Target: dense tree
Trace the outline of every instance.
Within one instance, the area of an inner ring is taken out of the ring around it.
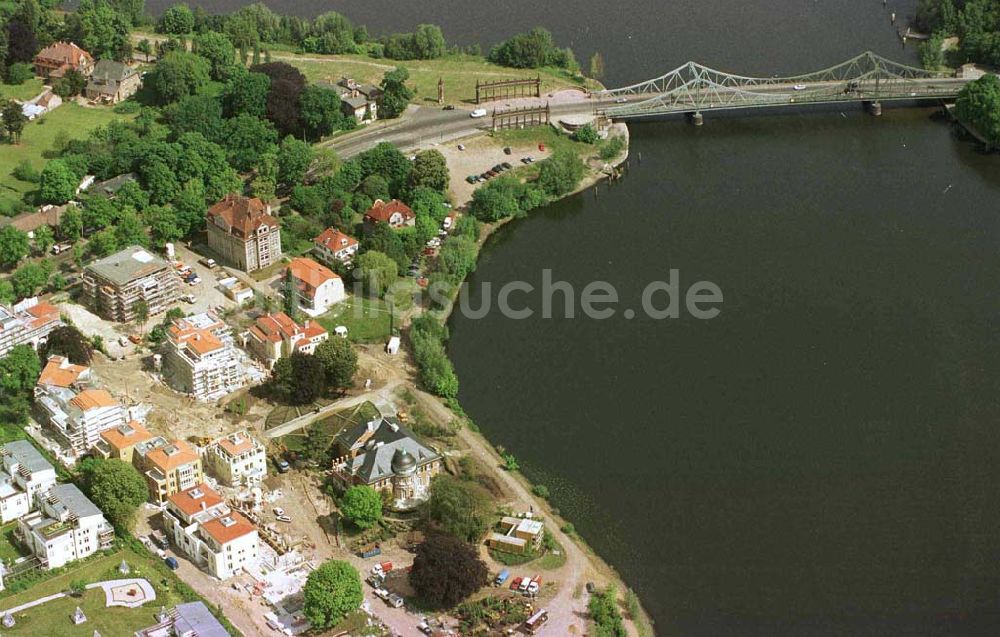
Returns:
[[[460,237],[450,237],[444,243],[440,251],[439,257],[440,269],[452,277],[456,283],[465,279],[467,275],[475,270],[478,251],[476,243],[472,240]]]
[[[80,468],[83,488],[94,504],[102,510],[120,535],[127,535],[134,525],[136,511],[149,497],[148,488],[141,474],[130,464],[117,459],[88,459],[81,463]]]
[[[27,63],[15,63],[7,66],[5,77],[5,83],[12,85],[20,85],[34,77],[33,67]]]
[[[64,325],[54,329],[49,335],[45,343],[39,347],[40,357],[44,360],[53,355],[65,356],[71,363],[79,365],[89,365],[91,361],[93,350],[91,342],[79,329],[72,325]]]
[[[236,60],[236,50],[229,38],[218,32],[211,31],[198,35],[194,40],[194,52],[209,62],[210,77],[214,80],[225,81],[233,74]]]
[[[146,226],[135,211],[130,209],[123,212],[114,228],[116,244],[120,246],[145,245],[147,242]]]
[[[30,407],[30,395],[41,371],[40,361],[36,352],[31,346],[26,344],[13,347],[6,356],[0,359],[0,417],[5,422],[20,424],[26,422]]]
[[[321,362],[313,356],[296,352],[290,357],[291,365],[291,382],[287,385],[291,388],[288,397],[292,403],[301,405],[312,403],[324,393],[326,386],[326,380],[325,371]]]
[[[313,160],[313,151],[312,146],[291,136],[287,136],[282,140],[278,156],[278,182],[287,186],[293,186],[302,182]]]
[[[18,268],[11,277],[11,282],[16,299],[21,299],[31,297],[37,294],[41,289],[45,287],[54,269],[54,262],[47,259],[39,262],[28,262]]]
[[[140,40],[136,46],[136,50],[137,50],[143,54],[145,62],[149,62],[149,59],[153,52],[153,48],[152,44],[149,39],[145,38]]]
[[[310,573],[303,588],[303,612],[315,630],[325,630],[334,626],[350,613],[356,610],[364,600],[359,575],[356,569],[347,562],[336,560],[329,560]]]
[[[551,196],[559,196],[569,193],[577,187],[585,172],[585,167],[582,161],[572,149],[558,149],[547,159],[540,163],[539,174],[537,183],[544,192]]]
[[[492,48],[489,57],[490,61],[505,66],[516,68],[537,68],[548,65],[565,66],[567,62],[562,51],[555,47],[551,33],[543,28],[537,27],[526,33],[518,34]]]
[[[588,123],[576,130],[573,135],[573,139],[580,142],[590,144],[595,144],[600,139],[597,131],[592,124]]]
[[[80,45],[96,58],[108,58],[118,60],[126,60],[131,55],[130,33],[131,19],[120,13],[104,0],[81,0],[76,12],[81,32]]]
[[[160,32],[175,35],[186,35],[194,30],[195,22],[194,13],[187,4],[181,3],[172,5],[165,10],[160,19],[158,27]]]
[[[33,242],[36,250],[42,255],[46,255],[55,242],[55,238],[54,233],[51,227],[47,225],[43,225],[35,230],[34,233]]]
[[[137,26],[141,23],[145,16],[145,4],[144,0],[111,0],[112,6],[132,24]]]
[[[432,478],[430,495],[421,512],[425,521],[435,528],[468,542],[478,542],[490,527],[494,508],[489,493],[477,484],[442,474]]]
[[[30,246],[29,239],[26,233],[10,225],[0,226],[0,267],[7,268],[15,266],[17,262],[29,254],[30,250]]]
[[[304,88],[299,99],[300,126],[308,138],[315,140],[331,134],[335,130],[344,126],[345,119],[341,109],[341,99],[336,92],[325,88],[313,85]]]
[[[385,294],[398,275],[398,267],[395,261],[387,255],[379,251],[369,250],[357,258],[354,273],[354,278],[362,283],[369,294],[380,297]]]
[[[155,159],[141,166],[140,176],[149,195],[150,202],[154,204],[167,204],[179,195],[181,187],[177,177],[177,172],[165,162]]]
[[[432,316],[425,315],[412,321],[409,336],[420,372],[419,377],[421,382],[426,389],[444,398],[453,398],[457,396],[459,385],[453,366],[445,351],[444,342],[447,338],[444,327]]]
[[[386,224],[377,224],[371,232],[363,238],[361,247],[362,251],[373,251],[382,253],[391,258],[397,267],[397,276],[405,273],[414,255],[409,253],[403,239],[405,230],[394,230]]]
[[[414,33],[395,34],[382,39],[383,51],[385,57],[398,60],[427,59],[440,58],[446,51],[447,44],[441,30],[437,25],[425,24],[419,24]]]
[[[424,187],[443,192],[447,190],[450,179],[447,163],[441,152],[435,149],[419,152],[412,164],[412,168],[409,178],[411,188]]]
[[[425,603],[438,608],[449,608],[459,603],[487,584],[489,571],[474,547],[459,539],[448,535],[432,535],[417,547],[409,580],[420,597]]]
[[[225,143],[228,153],[230,163],[240,171],[248,171],[259,165],[264,155],[274,150],[278,136],[277,132],[270,122],[248,115],[239,115],[226,122],[225,130],[226,134]]]
[[[486,185],[475,190],[469,208],[470,213],[480,220],[487,222],[493,222],[511,215],[516,216],[521,212],[520,205],[520,199],[524,186],[514,177],[506,175],[491,181]]]
[[[22,132],[27,122],[27,118],[24,114],[21,105],[13,100],[8,100],[0,111],[0,118],[2,118],[4,128],[12,143],[16,143],[19,139]]]
[[[968,123],[987,139],[992,144],[996,145],[1000,144],[1000,80],[995,74],[987,74],[962,88],[956,101],[956,113],[959,119]]]
[[[592,594],[588,603],[588,611],[595,628],[594,637],[625,637],[629,634],[626,629],[619,609],[616,590],[612,585],[605,589],[596,591]]]
[[[205,95],[188,95],[176,102],[167,106],[163,110],[163,117],[175,136],[179,136],[189,132],[196,132],[201,134],[207,139],[217,139],[221,136],[223,125],[223,111],[221,102],[213,97]]]
[[[409,71],[403,67],[396,67],[395,69],[386,73],[381,83],[381,88],[383,92],[379,107],[379,115],[386,120],[398,117],[403,113],[414,94],[412,90],[406,86],[406,82],[409,78]]]
[[[234,75],[223,91],[222,98],[225,116],[232,117],[242,114],[260,118],[266,117],[267,112],[267,100],[270,88],[270,79],[266,74],[250,72],[241,67],[237,67]]]
[[[145,85],[151,89],[159,104],[167,104],[177,101],[186,96],[196,93],[209,82],[209,64],[207,60],[195,54],[182,51],[176,51],[165,55],[147,75]]]
[[[6,62],[10,65],[18,63],[30,63],[38,51],[39,47],[35,33],[33,29],[20,20],[14,19],[7,24],[7,55]]]
[[[367,485],[356,485],[347,489],[342,498],[339,507],[342,514],[345,518],[360,529],[369,529],[382,519],[382,498],[378,491]]]
[[[369,175],[377,174],[385,178],[389,182],[390,195],[394,197],[399,196],[407,184],[413,163],[392,144],[388,142],[382,142],[357,156],[357,163],[360,168],[360,172],[357,183]],[[345,164],[341,172],[345,174],[351,172],[350,164]]]
[[[53,92],[57,95],[64,99],[82,94],[88,82],[86,76],[74,69],[70,69],[60,78],[56,79],[53,83]]]
[[[119,216],[120,212],[115,203],[106,197],[92,196],[85,201],[81,217],[82,228],[88,233],[104,229],[113,225]]]
[[[82,234],[83,226],[83,221],[79,210],[76,205],[71,205],[66,210],[61,217],[58,230],[60,238],[72,241],[78,240]]]
[[[325,371],[326,385],[339,388],[350,387],[357,370],[357,355],[346,338],[333,338],[323,342],[317,347],[314,355],[322,364]]]
[[[286,62],[273,62],[252,66],[250,71],[264,74],[270,78],[270,86],[267,98],[267,117],[275,126],[281,134],[297,134],[301,128],[300,121],[300,98],[307,84],[305,76],[296,68]]]

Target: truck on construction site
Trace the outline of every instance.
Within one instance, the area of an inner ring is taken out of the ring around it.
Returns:
[[[359,552],[359,556],[363,558],[368,558],[376,556],[381,554],[380,544],[374,543],[362,548]]]

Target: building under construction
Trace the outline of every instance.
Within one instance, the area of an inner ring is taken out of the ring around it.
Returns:
[[[180,290],[180,279],[170,264],[141,247],[132,246],[117,253],[88,265],[83,272],[84,303],[95,313],[106,319],[121,322],[131,322],[136,316],[136,310],[138,302],[145,302],[149,317],[165,311],[178,301]]]

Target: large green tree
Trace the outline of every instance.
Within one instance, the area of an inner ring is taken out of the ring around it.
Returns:
[[[353,272],[354,279],[361,282],[369,293],[378,297],[385,295],[391,285],[396,279],[398,275],[398,267],[395,261],[384,253],[374,250],[369,250],[357,258],[355,268]]]
[[[340,511],[345,518],[360,529],[369,529],[382,519],[382,498],[378,491],[366,485],[355,485],[346,490],[340,502]]]
[[[312,85],[304,88],[299,97],[299,115],[301,128],[308,138],[316,140],[329,135],[344,124],[344,116],[341,109],[341,100],[337,92],[318,86]]]
[[[334,626],[350,613],[359,608],[363,600],[360,578],[356,569],[347,562],[338,560],[329,560],[310,573],[303,588],[303,612],[315,630],[325,630]]]
[[[411,188],[424,187],[443,192],[448,189],[450,178],[447,162],[441,152],[435,149],[419,152],[413,162],[412,169],[409,176]]]
[[[383,93],[379,107],[379,114],[382,118],[389,119],[398,117],[403,113],[414,94],[412,90],[406,86],[406,82],[409,78],[409,71],[404,67],[396,67],[395,69],[386,73],[381,83]]]
[[[34,349],[29,345],[17,345],[9,351],[7,355],[0,359],[0,420],[15,424],[24,424],[27,420],[30,409],[31,393],[41,371],[40,359]]]
[[[441,534],[433,534],[418,546],[409,578],[410,583],[423,601],[435,608],[449,608],[459,603],[487,584],[489,571],[473,546],[455,537]]]
[[[188,95],[195,94],[209,82],[209,62],[205,59],[192,53],[181,51],[174,51],[165,55],[147,75],[145,85],[149,87],[160,104],[168,104],[179,100]]]
[[[76,12],[81,32],[80,45],[96,58],[108,58],[118,60],[125,60],[131,55],[130,35],[131,17],[121,13],[105,0],[81,0]]]
[[[344,338],[334,338],[326,340],[317,347],[314,355],[322,364],[325,371],[327,385],[339,388],[350,387],[354,376],[357,371],[357,354],[351,346],[348,340]]]
[[[491,522],[494,509],[489,493],[475,483],[457,479],[448,475],[440,474],[432,479],[429,498],[422,507],[422,515],[425,521],[432,526],[467,542],[477,542],[486,532]]]
[[[1000,145],[1000,80],[995,74],[987,74],[963,87],[956,101],[956,113],[959,119],[966,122],[986,138],[988,142],[994,145]]]
[[[81,463],[80,470],[84,489],[90,498],[105,514],[118,533],[124,535],[130,532],[134,525],[136,512],[139,506],[149,498],[148,488],[142,476],[131,464],[115,459],[90,459]]]
[[[21,105],[13,100],[8,100],[0,111],[0,118],[2,118],[3,126],[7,133],[12,143],[17,142],[20,138],[22,132],[28,120],[24,113]]]
[[[278,156],[278,182],[287,187],[293,187],[303,181],[314,157],[312,146],[291,136],[287,136],[282,140]]]
[[[168,7],[161,16],[159,24],[159,30],[163,33],[174,35],[185,35],[194,30],[195,22],[195,17],[193,12],[187,4],[183,3],[179,3]]]
[[[79,365],[90,365],[93,349],[91,341],[76,327],[72,325],[64,325],[54,329],[49,335],[45,343],[40,348],[39,354],[43,361],[54,354],[66,357],[71,363]]]
[[[10,225],[0,226],[0,267],[7,268],[13,267],[23,258],[29,254],[30,250],[30,242],[26,233]]]
[[[236,51],[231,41],[224,34],[213,31],[198,35],[194,40],[194,52],[208,61],[210,66],[210,75],[213,80],[222,81],[229,79],[234,72],[236,61]]]

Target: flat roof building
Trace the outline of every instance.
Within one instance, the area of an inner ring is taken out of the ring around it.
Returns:
[[[136,307],[139,302],[146,302],[149,317],[165,311],[178,301],[180,290],[179,278],[169,263],[139,246],[132,246],[92,263],[85,268],[83,275],[83,295],[85,304],[94,312],[106,319],[121,322],[131,322],[136,316]]]

